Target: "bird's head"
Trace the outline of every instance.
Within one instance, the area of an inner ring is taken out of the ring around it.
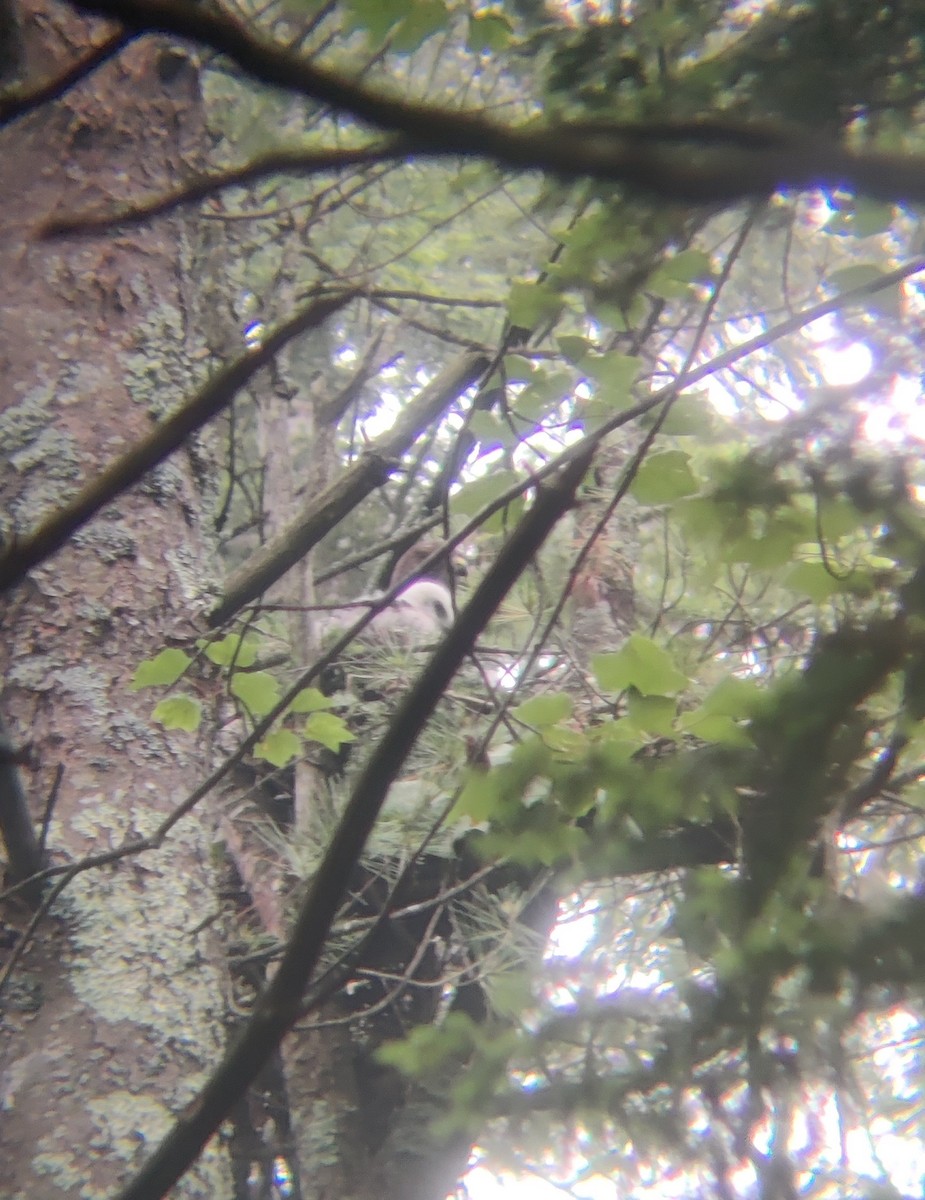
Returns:
[[[433,579],[418,579],[410,583],[395,599],[394,608],[402,613],[410,625],[419,627],[422,634],[443,632],[451,626],[454,618],[453,613],[452,597],[447,587]]]

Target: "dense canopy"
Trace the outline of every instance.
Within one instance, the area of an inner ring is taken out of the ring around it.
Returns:
[[[0,988],[10,989],[56,927],[80,955],[90,914],[67,900],[110,871],[143,893],[186,835],[220,847],[220,878],[203,918],[219,946],[192,992],[226,1025],[225,1052],[168,1095],[151,1077],[118,1086],[164,1106],[164,1120],[131,1115],[146,1153],[126,1166],[115,1132],[102,1153],[124,1198],[164,1196],[219,1128],[231,1146],[231,1198],[495,1195],[493,1177],[531,1197],[912,1197],[922,1194],[925,758],[925,474],[922,457],[925,14],[919,4],[848,2],[344,0],[192,5],[171,0],[101,0],[58,7],[0,2],[0,145],[12,170],[0,206],[16,216],[4,323],[12,388],[0,411],[7,532],[0,577],[9,605],[3,715],[11,725],[6,904],[20,905]],[[183,791],[166,788],[148,817],[116,820],[89,773],[34,840],[55,746],[84,737],[95,710],[57,736],[43,713],[70,704],[63,674],[34,668],[35,629],[51,629],[70,662],[106,659],[105,637],[68,649],[70,630],[119,629],[111,706],[141,704],[131,738],[147,748],[140,779],[181,758]],[[47,589],[51,571],[77,593],[86,560],[128,573],[68,608]],[[160,551],[96,538],[137,505]],[[25,331],[30,269],[62,307]],[[19,1065],[30,1035],[24,1017],[2,1048]],[[149,264],[162,254],[178,264],[156,282]],[[116,380],[129,418],[104,405]],[[15,748],[32,739],[45,747],[36,764]],[[176,1038],[201,1045],[179,1013]]]

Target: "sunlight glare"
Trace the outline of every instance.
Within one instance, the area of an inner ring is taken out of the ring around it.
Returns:
[[[853,342],[838,348],[830,346],[823,348],[819,356],[821,373],[826,383],[832,386],[848,386],[861,382],[872,370],[874,363],[874,354],[864,342]]]

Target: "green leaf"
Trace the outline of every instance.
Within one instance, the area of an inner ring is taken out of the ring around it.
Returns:
[[[353,30],[364,31],[373,44],[378,45],[385,39],[392,27],[409,14],[409,0],[343,0],[343,33]]]
[[[871,236],[885,232],[890,229],[893,221],[894,209],[892,204],[871,200],[865,197],[857,197],[854,202],[854,210],[850,228],[854,235],[860,238]]]
[[[537,372],[535,365],[532,361],[520,355],[510,354],[505,357],[502,364],[506,380],[510,383],[528,383],[532,381]]]
[[[556,341],[560,351],[567,361],[576,365],[581,365],[585,359],[590,354],[592,344],[588,338],[575,335],[562,335],[557,337]]]
[[[626,720],[636,727],[654,735],[671,736],[674,730],[674,721],[677,710],[676,702],[671,697],[651,695],[645,696],[632,689],[627,696],[627,707]]]
[[[497,786],[497,773],[474,768],[469,773],[461,792],[448,817],[448,822],[453,823],[467,817],[472,823],[478,824],[488,821],[496,811],[499,801],[499,794]]]
[[[656,695],[663,696],[676,694],[687,685],[687,678],[674,664],[668,652],[649,638],[639,634],[632,634],[620,651],[593,656],[591,663],[593,673],[602,690],[614,692],[634,686],[643,696]]]
[[[502,51],[508,48],[512,34],[512,27],[507,17],[500,11],[487,11],[469,17],[467,45],[470,51],[477,54]]]
[[[571,715],[573,708],[572,699],[565,692],[532,697],[512,709],[512,716],[528,725],[540,728],[554,725]]]
[[[430,37],[446,28],[448,23],[448,15],[445,4],[440,0],[411,0],[408,13],[395,30],[390,41],[390,50],[400,54],[410,54],[417,50]]]
[[[686,436],[709,437],[717,429],[717,414],[705,393],[689,393],[679,397],[671,404],[666,417],[661,426],[662,433],[669,436]],[[641,419],[641,423],[645,428],[652,424],[659,410],[654,410]]]
[[[748,747],[753,744],[747,732],[730,716],[717,713],[711,713],[702,705],[701,707],[682,714],[677,723],[679,729],[690,733],[699,739],[724,745]]]
[[[512,284],[508,299],[508,316],[513,325],[532,330],[538,325],[557,316],[563,307],[562,297],[549,285],[520,281],[516,281]]]
[[[687,249],[667,258],[662,265],[667,274],[674,279],[690,282],[697,281],[705,281],[711,279],[713,274],[710,256],[706,252],[696,249]]]
[[[588,739],[583,733],[568,726],[552,725],[543,727],[542,735],[545,743],[556,754],[557,758],[577,762],[586,758],[589,745]]]
[[[289,706],[287,711],[299,714],[309,713],[330,708],[333,701],[316,688],[310,687],[304,689],[298,693]]]
[[[882,279],[886,273],[879,267],[871,263],[857,264],[834,271],[828,277],[828,282],[840,294]],[[902,292],[899,284],[892,284],[868,295],[858,298],[858,303],[864,303],[870,308],[886,316],[899,317],[902,312]]]
[[[136,691],[146,687],[159,686],[170,686],[182,676],[193,660],[184,652],[176,648],[163,650],[152,659],[145,660],[138,665],[130,685],[130,690]]]
[[[279,729],[271,732],[254,747],[254,755],[267,761],[277,768],[285,765],[300,753],[302,744],[299,738],[289,729]]]
[[[234,665],[241,668],[249,668],[255,662],[257,655],[257,642],[255,638],[232,632],[223,638],[213,641],[199,641],[207,658],[218,666]]]
[[[746,563],[764,569],[779,567],[792,562],[797,548],[808,539],[809,532],[795,512],[783,513],[779,518],[768,521],[764,535],[756,537],[747,536],[729,539],[720,549],[720,556],[724,562]]]
[[[153,718],[167,729],[177,729],[189,732],[193,732],[197,730],[201,722],[202,714],[202,706],[199,700],[186,695],[170,696],[162,701],[154,708]]]
[[[379,1062],[412,1076],[426,1074],[438,1069],[443,1070],[448,1061],[466,1059],[478,1041],[478,1030],[471,1018],[463,1012],[451,1011],[440,1025],[420,1025],[411,1029],[403,1039],[387,1042],[376,1050],[375,1057]]]
[[[469,428],[472,434],[479,440],[483,453],[504,446],[516,439],[509,426],[491,413],[479,411],[472,414],[469,420]]]
[[[713,688],[703,701],[702,708],[704,712],[716,715],[726,715],[738,719],[746,719],[751,716],[756,703],[763,695],[763,687],[755,680],[728,676]]]
[[[309,739],[318,742],[330,750],[335,752],[344,744],[355,740],[355,736],[349,729],[343,719],[335,714],[327,712],[314,712],[308,718],[304,727],[304,736]]]
[[[534,975],[526,970],[506,970],[498,974],[492,975],[489,980],[489,988],[492,1007],[499,1015],[519,1018],[530,1005],[534,998]]]
[[[266,672],[243,673],[238,671],[232,678],[230,684],[230,692],[241,700],[250,713],[258,717],[263,716],[270,712],[279,701],[280,693],[278,681]]]
[[[806,596],[815,603],[822,603],[843,590],[840,582],[822,562],[800,562],[793,565],[784,575],[782,579],[783,585],[793,592]]]
[[[637,357],[613,351],[597,355],[588,355],[581,364],[582,368],[588,376],[602,387],[623,398],[629,394],[640,372],[641,360]]]
[[[708,255],[698,250],[687,250],[665,259],[646,279],[644,288],[646,292],[664,299],[682,298],[688,294],[692,285],[696,281],[709,280],[712,276],[711,263]]]
[[[571,372],[557,371],[539,371],[534,374],[532,382],[514,399],[512,407],[517,416],[526,421],[538,424],[549,415],[550,411],[558,407],[564,399],[574,393],[575,381]]]
[[[475,516],[510,488],[519,482],[523,482],[515,472],[505,468],[495,470],[465,485],[451,497],[451,506],[454,516],[461,516],[468,519]],[[523,508],[523,497],[516,497],[486,520],[482,528],[489,532],[498,531],[504,527],[506,516],[510,519],[516,519]]]
[[[643,504],[663,504],[696,493],[700,487],[690,468],[690,456],[679,450],[669,450],[648,456],[641,465],[631,486],[631,493]]]

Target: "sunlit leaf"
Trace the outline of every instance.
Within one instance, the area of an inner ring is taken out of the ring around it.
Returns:
[[[258,717],[266,715],[278,703],[280,696],[279,682],[267,672],[256,672],[250,673],[238,672],[233,675],[230,684],[230,692],[241,700],[250,713]]]
[[[342,745],[355,740],[355,734],[351,732],[343,719],[335,714],[327,712],[314,712],[308,718],[304,726],[304,736],[308,739],[318,742],[330,750],[336,752]]]
[[[326,696],[317,688],[309,687],[300,691],[289,705],[288,711],[299,714],[309,713],[330,708],[332,704],[331,698]]]
[[[202,706],[199,700],[186,695],[178,695],[166,698],[156,705],[153,714],[153,718],[166,728],[193,732],[198,729],[202,718]]]
[[[271,732],[255,746],[253,752],[255,757],[264,759],[276,767],[281,767],[298,756],[302,747],[302,743],[295,733],[287,729],[278,729]]]
[[[231,633],[220,639],[202,643],[203,649],[207,658],[217,665],[224,666],[234,665],[241,668],[249,668],[255,662],[257,655],[257,642],[255,638],[245,636],[235,633]]]
[[[189,666],[192,660],[185,652],[175,648],[169,648],[163,650],[152,659],[141,662],[136,669],[130,685],[131,690],[136,691],[146,687],[159,686],[170,686],[182,676]]]

